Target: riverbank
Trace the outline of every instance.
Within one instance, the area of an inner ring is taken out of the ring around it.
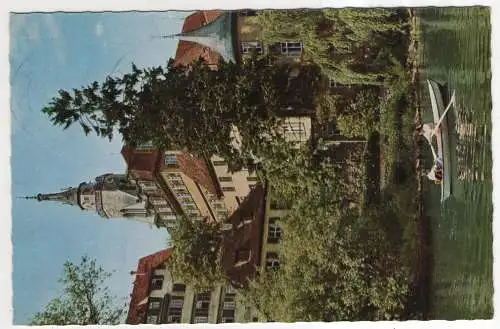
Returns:
[[[423,320],[427,320],[429,316],[431,275],[432,267],[432,246],[430,218],[425,215],[424,207],[423,174],[426,170],[423,166],[422,140],[419,136],[419,130],[415,129],[414,137],[415,159],[417,205],[418,203],[417,216],[418,220],[417,227],[418,237],[416,240],[416,265],[414,283],[413,299],[414,307],[419,310]],[[420,67],[422,55],[420,46],[422,42],[422,35],[420,18],[414,9],[408,9],[411,21],[410,42],[408,53],[408,63],[411,74],[410,85],[414,100],[415,114],[414,123],[416,127],[420,127],[422,123],[421,106],[422,104]]]
[[[426,318],[447,320],[470,319],[488,319],[493,315],[492,294],[492,239],[492,194],[491,167],[492,163],[491,142],[491,42],[490,10],[484,7],[462,8],[415,8],[414,38],[417,42],[415,54],[415,82],[419,117],[415,124],[432,119],[429,111],[419,111],[428,107],[429,98],[423,83],[429,78],[447,85],[450,91],[456,91],[456,104],[453,111],[457,124],[450,140],[453,160],[452,195],[445,203],[441,203],[439,187],[423,181],[419,187],[419,198],[422,205],[419,224],[424,234],[421,239],[420,282],[426,282],[427,299],[426,306]],[[430,162],[430,153],[425,145],[420,145],[417,165]]]

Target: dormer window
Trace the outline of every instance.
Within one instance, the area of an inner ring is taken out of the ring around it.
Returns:
[[[149,151],[155,148],[154,147],[152,140],[148,142],[144,143],[137,146],[136,149],[138,151]]]
[[[168,167],[176,167],[178,166],[176,154],[174,153],[167,153],[165,156],[165,165]]]

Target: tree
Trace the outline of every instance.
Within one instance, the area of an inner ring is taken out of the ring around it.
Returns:
[[[186,217],[183,217],[178,220],[178,224],[176,228],[172,230],[171,237],[174,251],[168,261],[168,267],[174,279],[193,286],[197,290],[201,291],[206,290],[211,290],[216,284],[224,281],[222,269],[222,231],[219,223],[209,222],[206,220],[193,220]]]
[[[80,125],[86,134],[93,132],[102,137],[112,138],[115,129],[121,134],[126,143],[133,145],[151,141],[158,147],[177,149],[187,148],[192,154],[207,156],[217,154],[234,163],[240,163],[249,156],[232,147],[230,134],[233,127],[237,127],[243,136],[250,136],[258,141],[263,138],[263,132],[274,129],[279,121],[280,113],[289,106],[312,108],[312,97],[307,97],[306,92],[312,93],[316,79],[313,68],[293,79],[290,75],[293,65],[269,65],[275,60],[270,56],[260,57],[254,56],[240,65],[229,62],[221,62],[217,71],[213,71],[201,60],[187,67],[182,66],[176,67],[171,59],[166,68],[160,67],[139,70],[134,64],[131,72],[119,77],[108,76],[102,84],[95,82],[82,89],[74,89],[72,93],[62,90],[42,111],[47,114],[54,125],[61,126],[65,129],[76,123]],[[288,95],[302,95],[300,98],[289,99]],[[298,80],[305,80],[300,83],[289,83]]]
[[[405,25],[401,21],[401,13],[393,9],[360,9],[344,8],[342,9],[307,10],[264,10],[251,20],[260,28],[263,41],[269,44],[277,43],[286,40],[294,40],[301,41],[304,45],[305,56],[319,66],[325,74],[338,83],[347,84],[382,85],[392,78],[390,65],[383,67],[379,65],[379,54],[396,35],[400,35],[404,30]]]
[[[379,117],[379,112],[380,100],[375,91],[371,90],[363,90],[357,94],[357,99],[353,101],[349,102],[348,106],[340,113],[336,119],[336,124],[343,136],[351,138],[357,138],[361,137],[368,138],[369,134],[376,130]]]
[[[243,300],[250,306],[256,307],[265,319],[283,322],[310,321],[357,321],[398,319],[403,312],[409,293],[409,281],[408,268],[403,266],[397,255],[397,250],[391,242],[383,226],[379,224],[380,214],[368,213],[360,216],[354,212],[345,211],[338,205],[333,204],[329,205],[315,197],[305,197],[298,200],[282,224],[283,236],[280,252],[280,268],[276,271],[266,271],[250,284],[248,290],[243,292]]]
[[[95,260],[83,255],[80,265],[76,265],[68,261],[64,263],[64,274],[59,281],[63,284],[64,295],[53,299],[48,303],[43,311],[35,314],[31,322],[32,325],[90,325],[94,324],[113,325],[119,324],[122,317],[125,311],[125,305],[121,306],[115,305],[115,298],[105,284],[106,280],[111,276],[111,273],[105,272],[102,267],[97,265]]]

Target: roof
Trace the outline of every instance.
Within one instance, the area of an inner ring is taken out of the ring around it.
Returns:
[[[132,147],[124,146],[121,152],[127,166],[128,173],[132,179],[144,180],[148,180],[152,181],[156,180],[155,173],[157,169],[160,170],[164,167],[164,153],[157,149],[146,152],[144,151],[138,151]],[[206,160],[195,156],[186,152],[178,152],[176,153],[179,170],[198,184],[206,189],[211,193],[219,197],[223,195],[222,191],[215,176],[214,177]]]
[[[158,267],[168,259],[172,252],[172,248],[168,248],[144,257],[139,260],[137,268],[137,274],[135,278],[129,309],[126,321],[127,324],[139,324],[144,323],[148,304],[143,302],[149,296],[151,279],[154,269]]]
[[[134,148],[128,146],[124,146],[121,151],[121,153],[127,165],[127,169],[129,174],[133,179],[145,180],[154,180],[154,173],[156,164],[158,160],[159,150],[153,149],[147,152],[143,151],[138,151]]]
[[[266,203],[266,188],[261,184],[257,184],[250,192],[237,209],[229,218],[233,226],[233,230],[224,231],[223,240],[223,256],[222,264],[224,272],[234,286],[238,287],[245,286],[249,278],[253,277],[256,272],[256,268],[260,265],[261,259],[261,246]],[[250,258],[247,263],[236,266],[237,260],[236,258],[239,251],[245,253],[250,251]]]
[[[221,57],[218,53],[201,45],[193,42],[181,40],[179,41],[174,61],[175,59],[174,65],[188,65],[196,61],[201,57],[208,64],[218,64]],[[221,16],[224,11],[212,10],[210,11],[198,11],[187,17],[184,22],[182,30],[182,33],[190,32],[214,21],[220,16]]]
[[[177,155],[177,162],[181,171],[190,178],[197,183],[205,188],[211,193],[219,197],[223,195],[222,191],[218,183],[217,179],[213,177],[210,170],[209,165],[206,160],[203,159],[186,152],[178,152]]]

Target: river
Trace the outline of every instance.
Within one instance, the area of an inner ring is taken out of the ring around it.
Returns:
[[[454,123],[451,128],[452,158],[453,164],[452,177],[452,196],[441,205],[440,199],[440,186],[428,183],[424,184],[424,210],[431,220],[432,242],[432,268],[430,290],[430,318],[451,320],[458,319],[485,319],[493,317],[493,242],[492,221],[493,217],[492,188],[491,113],[492,109],[491,90],[491,37],[490,12],[488,8],[471,7],[467,8],[427,8],[417,10],[421,20],[421,80],[422,108],[430,107],[425,79],[430,78],[447,85],[449,92],[456,91],[456,106],[452,114]],[[425,109],[422,117],[423,121],[429,121],[431,112]]]

